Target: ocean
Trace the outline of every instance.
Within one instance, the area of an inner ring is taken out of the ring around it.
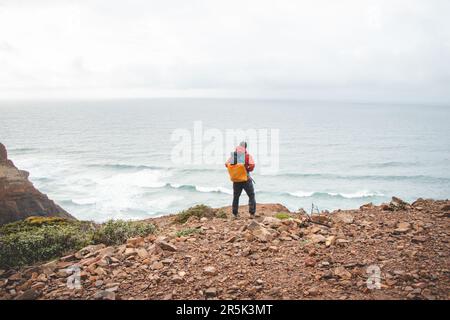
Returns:
[[[0,141],[6,145],[10,157],[19,168],[30,172],[30,178],[35,186],[77,218],[101,222],[110,219],[142,219],[176,212],[201,203],[216,207],[231,205],[232,189],[224,163],[232,149],[225,142],[216,144],[225,147],[213,156],[216,161],[208,161],[211,157],[174,158],[174,150],[181,145],[174,137],[174,132],[192,133],[190,140],[195,142],[195,127],[201,125],[203,132],[226,136],[227,130],[250,129],[267,138],[273,144],[266,150],[269,158],[257,157],[254,175],[257,203],[282,203],[291,210],[302,208],[309,211],[313,203],[320,210],[355,208],[369,201],[378,204],[390,200],[390,196],[397,196],[407,201],[412,201],[419,197],[445,199],[450,197],[450,110],[449,106],[269,100],[209,99],[127,99],[92,101],[44,101],[0,102]],[[248,151],[257,155],[263,154],[263,137],[254,143],[249,142]],[[240,204],[246,204],[248,199],[243,193]],[[202,141],[204,155],[209,143]]]

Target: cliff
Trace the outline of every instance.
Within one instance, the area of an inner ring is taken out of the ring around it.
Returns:
[[[215,209],[204,206],[193,207],[178,214],[143,221],[156,227],[156,231],[129,239],[118,245],[98,244],[89,246],[50,262],[19,269],[0,270],[0,299],[259,299],[449,299],[450,200],[417,199],[412,205],[394,197],[391,202],[378,206],[368,204],[354,210],[338,210],[328,214],[314,214],[311,218],[303,212],[290,212],[280,204],[257,204],[257,219],[249,219],[246,207],[241,207],[241,219],[231,219],[230,207]],[[67,270],[75,270],[73,276]]]
[[[56,216],[65,218],[74,219],[72,216],[42,193],[35,188],[28,178],[28,172],[18,169],[11,160],[8,159],[7,151],[4,145],[0,143],[0,225],[23,219],[30,216]]]

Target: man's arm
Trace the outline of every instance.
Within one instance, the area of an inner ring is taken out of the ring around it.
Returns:
[[[255,167],[255,163],[253,157],[249,154],[247,154],[246,161],[246,168],[248,172],[252,172],[253,171]]]

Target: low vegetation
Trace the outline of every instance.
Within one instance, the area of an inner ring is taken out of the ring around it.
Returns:
[[[227,219],[227,215],[225,211],[226,210],[220,209],[216,212],[215,216],[218,218],[225,219]]]
[[[201,230],[197,228],[188,228],[186,229],[185,229],[178,231],[175,235],[178,237],[188,236],[192,234],[199,233],[201,232]]]
[[[210,218],[214,216],[214,211],[211,207],[201,204],[192,207],[186,210],[180,212],[175,218],[175,222],[183,224],[184,223],[191,217],[196,217],[200,219],[200,218],[205,217]]]
[[[119,245],[125,242],[129,238],[141,236],[146,236],[146,235],[155,233],[156,229],[153,224],[137,221],[110,220],[103,224],[94,232],[93,237],[93,243],[102,243],[106,245]]]
[[[62,218],[48,217],[30,217],[25,220],[12,223],[6,225],[0,226],[0,268],[10,268],[30,264],[41,261],[46,261],[78,250],[90,244],[103,243],[107,245],[118,244],[125,242],[127,238],[138,236],[143,236],[155,232],[155,226],[151,224],[143,222],[121,221],[109,221],[101,225],[97,225],[91,222],[68,220]]]
[[[289,213],[281,212],[280,212],[276,214],[275,217],[281,220],[288,219],[291,217]]]

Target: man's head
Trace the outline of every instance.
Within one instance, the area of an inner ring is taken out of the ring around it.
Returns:
[[[247,147],[247,142],[243,141],[241,142],[240,142],[239,146],[240,146],[246,149]]]

